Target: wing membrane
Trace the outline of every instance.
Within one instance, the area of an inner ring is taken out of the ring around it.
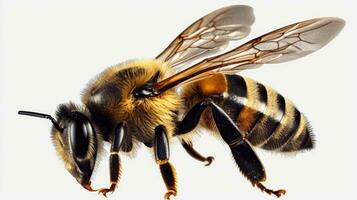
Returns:
[[[247,69],[254,68],[266,63],[281,63],[299,58],[309,54],[319,49],[324,46],[338,34],[345,24],[343,20],[338,18],[317,18],[296,23],[276,30],[254,39],[226,53],[206,59],[156,84],[155,87],[159,92],[176,86],[179,84],[196,81],[206,77],[215,72],[219,72],[227,74],[232,73],[236,73],[242,70]]]
[[[237,40],[243,38],[249,34],[250,28],[254,21],[253,11],[251,7],[242,5],[236,5],[234,6],[224,7],[205,16],[196,21],[185,30],[159,55],[156,58],[168,63],[173,67],[180,64],[197,57],[213,53],[225,47],[230,40]]]

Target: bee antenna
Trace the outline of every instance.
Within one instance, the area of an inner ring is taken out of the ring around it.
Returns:
[[[18,111],[18,114],[21,115],[25,115],[34,117],[43,118],[51,120],[52,123],[58,131],[63,132],[63,128],[60,127],[58,123],[51,115],[40,113],[28,111]]]

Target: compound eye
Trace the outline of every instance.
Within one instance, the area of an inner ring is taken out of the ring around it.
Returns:
[[[70,146],[72,155],[75,160],[82,160],[86,158],[89,152],[91,144],[95,141],[95,132],[88,118],[82,114],[78,112],[74,112],[73,117],[70,121],[68,125],[68,130]]]

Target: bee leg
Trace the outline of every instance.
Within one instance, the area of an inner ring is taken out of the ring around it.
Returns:
[[[155,158],[156,161],[160,168],[160,171],[165,184],[168,191],[166,192],[164,196],[165,200],[169,200],[171,195],[172,195],[176,196],[177,192],[177,181],[175,168],[174,168],[169,161],[169,146],[168,139],[166,134],[166,130],[164,126],[160,125],[155,128],[154,148]]]
[[[177,132],[176,130],[175,136],[182,135],[187,133],[193,130],[198,124],[200,120],[200,118],[204,110],[209,106],[210,102],[210,100],[206,99],[198,103],[193,107],[191,108],[182,121],[178,123]],[[203,156],[193,148],[192,143],[188,143],[183,141],[181,141],[181,143],[184,148],[189,155],[198,160],[203,162],[207,162],[206,166],[210,165],[214,159],[212,156],[206,157]]]
[[[204,162],[208,162],[204,165],[207,166],[208,166],[213,162],[214,158],[215,157],[210,156],[206,157],[203,156],[198,152],[194,149],[192,143],[190,142],[181,141],[181,143],[184,148],[189,155],[198,160]]]
[[[210,99],[205,99],[198,103],[190,109],[184,118],[181,122],[178,122],[177,129],[176,133],[174,134],[175,136],[182,135],[188,133],[194,129],[198,124],[200,120],[200,118],[204,110],[210,105],[211,101]]]
[[[276,191],[268,189],[262,184],[260,182],[266,181],[266,176],[264,167],[261,162],[259,158],[254,151],[249,143],[242,135],[239,129],[236,125],[226,113],[217,105],[211,100],[211,99],[207,98],[197,104],[190,110],[182,121],[178,124],[178,128],[175,135],[181,135],[187,133],[191,131],[196,127],[199,122],[202,113],[208,106],[211,107],[215,123],[223,139],[229,146],[231,150],[233,156],[238,166],[243,174],[253,185],[258,187],[263,191],[269,194],[273,194],[279,197],[283,194],[285,194],[285,190],[278,190]]]
[[[223,139],[229,146],[231,150],[233,157],[240,169],[243,174],[252,184],[268,194],[273,194],[279,197],[287,192],[284,190],[278,190],[276,191],[268,189],[262,184],[260,182],[266,181],[266,176],[264,167],[256,153],[254,151],[250,144],[242,135],[239,129],[236,125],[231,119],[225,112],[225,111],[213,102],[211,102],[210,105],[215,123]]]
[[[152,148],[153,147],[153,143],[151,142],[144,142],[144,145],[149,148]]]
[[[121,163],[119,155],[119,151],[122,144],[124,135],[126,130],[126,123],[122,123],[118,124],[115,130],[114,136],[112,140],[111,148],[110,153],[110,177],[111,185],[109,188],[105,188],[99,189],[99,193],[103,194],[106,198],[107,193],[110,192],[114,192],[121,175]]]
[[[255,184],[261,191],[262,191],[270,195],[273,194],[278,197],[279,197],[286,194],[286,190],[282,189],[274,191],[275,190],[267,189],[262,183],[258,182],[256,183]],[[254,186],[254,183],[253,185]]]

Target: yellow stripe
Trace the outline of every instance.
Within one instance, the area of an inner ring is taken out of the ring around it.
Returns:
[[[245,135],[247,134],[253,129],[254,123],[257,119],[255,118],[257,117],[256,113],[258,112],[265,113],[266,111],[267,106],[264,102],[260,102],[260,95],[258,87],[257,82],[252,79],[246,77],[242,77],[245,81],[247,90],[247,94],[243,105],[245,105],[242,109],[237,119],[237,122],[240,129]]]
[[[282,149],[286,151],[294,151],[298,150],[298,149],[302,142],[301,137],[305,135],[302,134],[306,133],[305,128],[306,130],[306,120],[304,116],[302,114],[301,116],[300,122],[299,126],[296,131],[290,139],[280,148],[278,149]],[[289,149],[284,149],[287,148]]]
[[[272,139],[275,140],[279,140],[279,139],[284,133],[287,134],[292,127],[294,122],[295,107],[290,100],[289,100],[285,98],[285,112],[283,117],[280,122],[279,126],[276,128],[274,132],[268,140]]]

